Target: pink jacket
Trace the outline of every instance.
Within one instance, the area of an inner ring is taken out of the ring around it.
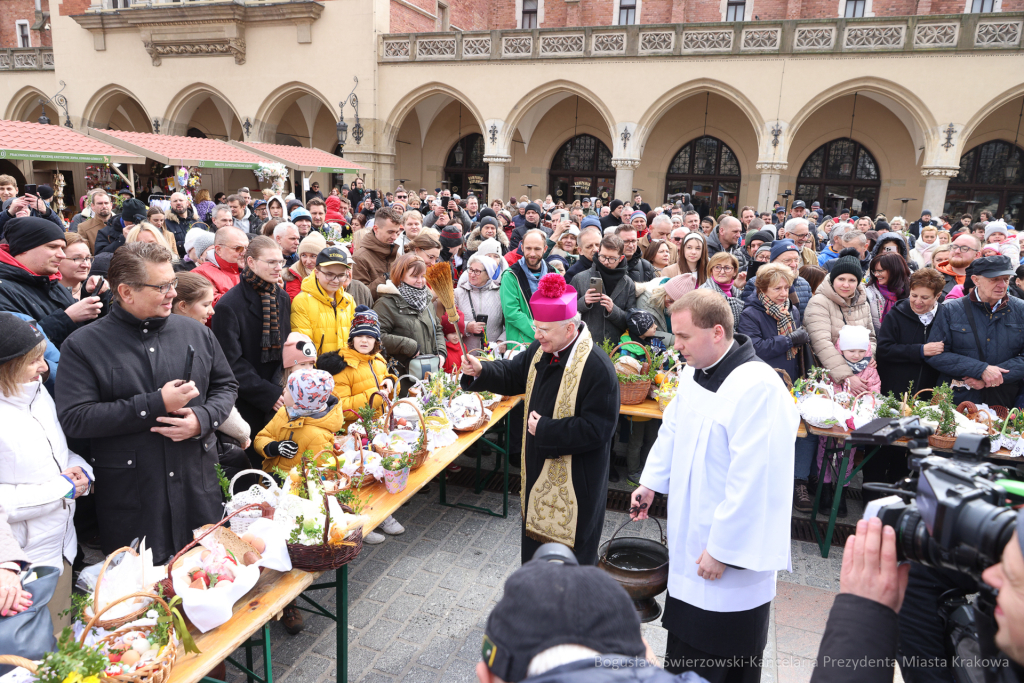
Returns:
[[[861,380],[866,383],[869,391],[879,393],[881,387],[880,382],[880,378],[876,368],[869,366],[856,375]],[[832,382],[832,386],[837,393],[846,389],[841,383]],[[838,351],[838,339],[835,344]]]

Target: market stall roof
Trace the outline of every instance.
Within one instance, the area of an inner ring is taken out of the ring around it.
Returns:
[[[345,173],[354,174],[368,169],[360,165],[320,149],[267,143],[243,142],[231,142],[232,145],[272,159],[284,164],[294,170],[305,172]]]
[[[169,165],[233,169],[257,169],[261,163],[272,161],[250,150],[246,150],[217,139],[188,137],[136,132],[89,129],[89,135]]]
[[[63,126],[18,121],[0,120],[0,159],[23,159],[58,162],[87,163],[144,163],[146,158],[132,151],[128,151],[118,144],[97,139]]]

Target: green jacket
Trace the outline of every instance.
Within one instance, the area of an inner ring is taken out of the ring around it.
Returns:
[[[529,307],[529,299],[526,293],[530,291],[523,268],[523,262],[521,259],[511,266],[502,276],[500,284],[500,297],[505,320],[506,340],[531,344],[534,340],[534,334],[532,329],[533,321],[532,313]]]
[[[402,298],[397,289],[391,282],[387,281],[378,288],[379,297],[373,308],[379,316],[382,346],[387,350],[389,355],[397,359],[402,373],[407,372],[409,361],[419,353],[440,355],[443,359],[446,354],[446,344],[440,321],[434,313],[432,303],[422,310],[417,312]]]

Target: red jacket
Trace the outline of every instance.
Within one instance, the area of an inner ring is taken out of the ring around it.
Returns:
[[[302,279],[294,270],[296,264],[294,264],[285,271],[282,278],[285,282],[284,287],[291,300],[294,300],[301,290]]]
[[[344,216],[341,212],[341,202],[339,198],[332,195],[325,200],[326,210],[326,220],[329,222],[335,222],[344,226],[348,224]]]
[[[462,365],[462,346],[457,342],[451,342],[446,339],[446,357],[443,367],[444,371],[448,373],[454,372]],[[442,316],[442,329],[445,335],[447,335],[455,332],[455,327],[450,321],[446,312]],[[458,311],[458,325],[460,334],[464,337],[465,333],[465,319],[463,311]]]
[[[230,289],[239,283],[240,277],[238,265],[224,261],[214,254],[215,262],[206,261],[191,271],[206,278],[213,284],[215,291],[213,305],[216,306],[222,296]]]

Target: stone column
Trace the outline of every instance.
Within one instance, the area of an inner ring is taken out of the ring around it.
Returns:
[[[619,158],[617,159],[612,159],[612,164],[616,171],[614,198],[628,203],[632,198],[632,187],[634,179],[634,171],[639,165],[640,159]]]
[[[756,204],[759,212],[771,211],[779,192],[780,174],[789,167],[786,163],[770,162],[760,162],[754,167],[761,172],[759,189]]]
[[[920,210],[930,210],[934,216],[939,216],[943,211],[949,180],[959,174],[959,167],[945,167],[934,166],[922,168],[922,175],[926,178],[924,193]]]
[[[507,199],[506,186],[506,167],[511,163],[511,156],[505,155],[485,155],[483,159],[488,165],[487,204],[496,199],[504,200],[503,198]]]

